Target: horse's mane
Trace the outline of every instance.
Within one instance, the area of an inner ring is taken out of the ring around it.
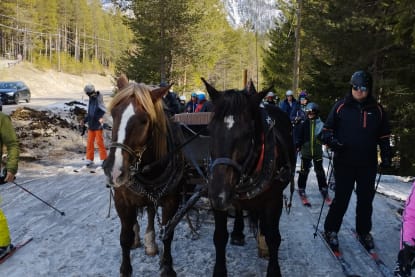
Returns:
[[[153,138],[155,149],[156,158],[160,158],[167,153],[167,143],[166,139],[167,133],[167,122],[162,103],[161,99],[158,101],[153,102],[151,95],[151,87],[141,83],[131,83],[126,86],[114,96],[108,107],[110,111],[123,101],[132,97],[135,99],[137,105],[139,105],[145,110],[148,115],[150,119],[153,130],[158,130],[153,132]]]

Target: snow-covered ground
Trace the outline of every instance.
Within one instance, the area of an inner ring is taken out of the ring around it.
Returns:
[[[0,194],[3,200],[1,206],[8,219],[13,242],[18,243],[22,238],[30,236],[34,239],[0,267],[0,276],[118,276],[121,257],[121,249],[119,245],[120,222],[110,198],[110,191],[106,186],[104,174],[101,170],[94,174],[87,172],[75,173],[73,170],[82,166],[84,157],[78,146],[75,150],[73,139],[63,139],[61,135],[58,143],[52,143],[53,147],[59,147],[58,156],[53,148],[49,149],[44,158],[34,162],[22,161],[15,181],[66,215],[63,216],[14,184],[7,184],[0,186]],[[293,206],[290,213],[283,211],[280,227],[282,239],[280,250],[280,264],[284,276],[294,277],[313,276],[342,276],[341,269],[319,238],[314,238],[313,226],[317,223],[322,202],[317,187],[316,178],[313,171],[309,177],[307,192],[313,205],[309,208],[303,207],[297,194],[293,198]],[[379,254],[389,267],[393,268],[399,244],[400,220],[396,212],[401,207],[411,188],[411,183],[402,178],[394,176],[382,176],[374,203],[373,234]],[[194,237],[185,219],[177,226],[172,247],[174,266],[178,276],[187,277],[211,276],[214,263],[215,252],[213,242],[213,216],[207,209],[201,209],[199,217],[200,221],[199,238]],[[257,257],[256,243],[253,236],[247,228],[245,232],[247,244],[243,247],[230,245],[227,248],[227,261],[229,276],[265,276],[267,261]],[[374,264],[361,250],[349,230],[354,224],[355,199],[353,196],[339,236],[341,246],[348,260],[353,261],[353,268],[362,276],[381,276]],[[145,256],[143,248],[131,251],[132,258],[133,276],[158,277],[158,256],[152,257]],[[60,109],[64,106],[61,101],[43,108],[65,115]],[[79,136],[78,142],[82,142],[77,130],[68,130],[68,137]],[[321,227],[328,209],[325,205],[319,226]],[[138,221],[145,225],[147,216],[142,216]],[[190,218],[196,219],[194,210]],[[58,140],[55,136],[48,140]]]

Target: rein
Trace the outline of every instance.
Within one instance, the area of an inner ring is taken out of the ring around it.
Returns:
[[[250,149],[250,151],[244,163],[241,165],[232,159],[227,157],[224,157],[216,158],[213,162],[210,167],[210,171],[213,171],[213,169],[215,166],[223,164],[224,165],[228,165],[232,167],[238,171],[241,175],[241,177],[246,170],[251,159],[254,154],[254,149],[253,151],[254,146],[254,142],[252,140],[252,145],[253,145]]]

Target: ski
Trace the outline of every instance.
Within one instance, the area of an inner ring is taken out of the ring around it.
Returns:
[[[79,168],[74,169],[73,171],[77,173],[84,171],[89,168],[88,167],[88,166],[85,165]]]
[[[15,254],[17,250],[18,250],[27,244],[34,239],[31,237],[29,238],[24,240],[15,245],[14,246],[9,253],[0,258],[0,264],[4,263],[5,261]]]
[[[96,173],[102,170],[102,168],[103,167],[99,166],[95,168],[91,168],[89,172],[92,173]]]
[[[370,257],[375,263],[377,267],[383,276],[388,277],[393,277],[394,275],[393,273],[379,256],[376,251],[375,249],[368,250],[362,243],[355,229],[351,228],[350,230],[355,238],[358,242],[358,243],[361,247],[365,253],[367,253]]]
[[[332,200],[328,195],[325,199],[325,203],[329,206],[331,205],[332,201]]]
[[[318,234],[321,239],[330,252],[333,256],[339,263],[341,266],[344,275],[348,277],[359,277],[361,276],[353,273],[350,264],[347,262],[342,253],[339,249],[332,249],[328,242],[327,241],[323,232],[324,231],[318,230]]]
[[[304,194],[300,194],[300,193],[299,191],[299,195],[303,205],[307,207],[311,207],[311,204],[308,199],[306,195]]]

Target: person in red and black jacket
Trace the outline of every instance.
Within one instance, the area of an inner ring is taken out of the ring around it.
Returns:
[[[372,78],[370,74],[364,71],[357,71],[352,75],[350,83],[351,87],[347,96],[339,101],[333,106],[323,127],[322,138],[323,143],[328,145],[334,152],[333,164],[336,183],[335,196],[325,220],[324,226],[326,238],[333,249],[338,247],[337,234],[348,206],[352,192],[356,183],[357,202],[356,207],[356,230],[361,241],[368,250],[374,248],[373,238],[370,233],[372,226],[371,216],[373,211],[372,204],[375,194],[375,181],[378,167],[377,148],[379,144],[381,151],[381,168],[391,167],[391,150],[389,139],[391,132],[387,115],[383,108],[376,101],[372,93]]]

